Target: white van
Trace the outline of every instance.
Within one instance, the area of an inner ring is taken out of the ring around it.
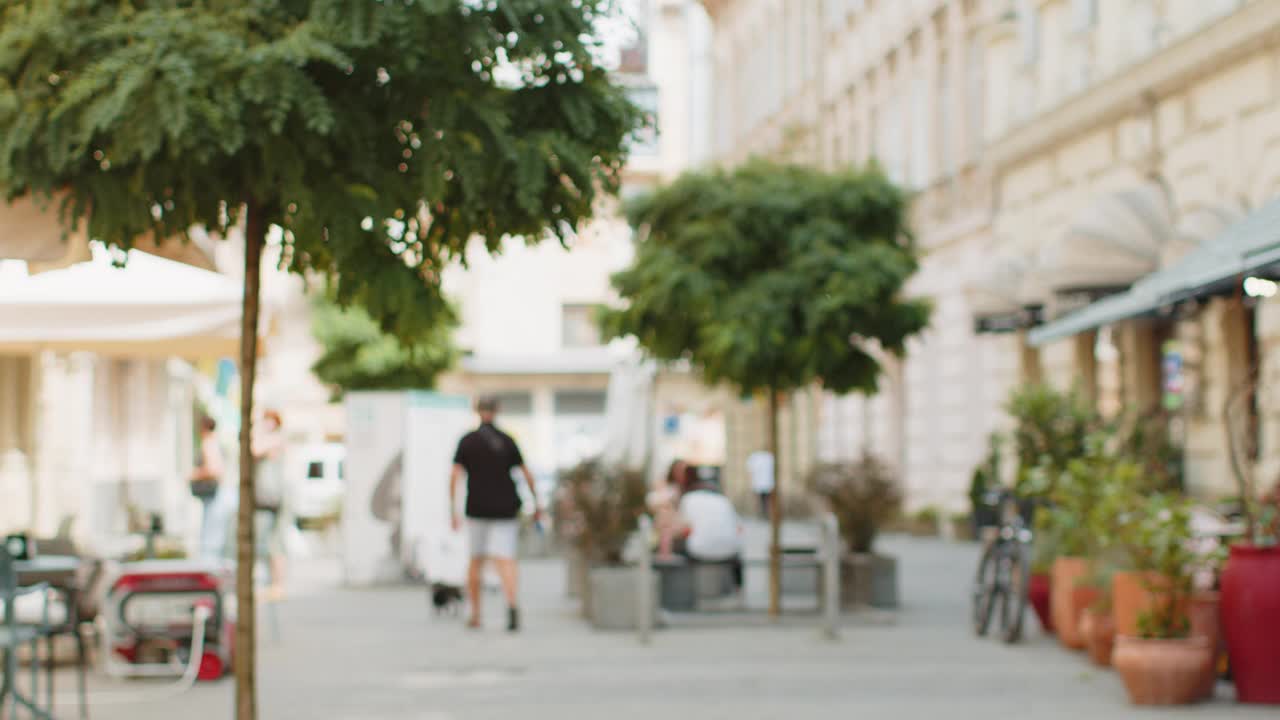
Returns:
[[[345,488],[344,472],[345,448],[341,443],[325,443],[305,446],[299,452],[300,462],[294,465],[295,471],[290,485],[287,506],[290,512],[301,522],[316,521],[336,518],[341,510]]]

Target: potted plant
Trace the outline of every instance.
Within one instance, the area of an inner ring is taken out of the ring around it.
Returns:
[[[1233,392],[1227,401],[1224,413],[1232,467],[1237,483],[1247,530],[1245,540],[1231,546],[1221,582],[1221,619],[1239,702],[1280,704],[1280,543],[1280,485],[1266,498],[1260,499],[1249,456],[1256,441],[1257,432],[1250,432],[1253,395],[1256,383],[1250,382]]]
[[[644,513],[646,488],[643,476],[637,472],[612,469],[595,460],[588,460],[567,471],[561,479],[569,506],[569,533],[574,545],[587,565],[587,580],[582,588],[585,613],[596,628],[614,630],[634,629],[639,615],[636,576],[633,568],[627,564],[624,554],[628,542],[638,527],[638,519]],[[657,588],[649,606],[657,610]]]
[[[895,609],[898,605],[897,558],[875,552],[875,541],[881,528],[898,514],[902,498],[897,479],[888,466],[867,453],[859,461],[821,464],[813,470],[810,481],[817,494],[824,499],[837,520],[847,553],[841,564],[841,606],[846,609],[861,606]]]
[[[1015,423],[1010,435],[1017,464],[1014,480],[1014,491],[1025,505],[1036,506],[1053,500],[1059,480],[1066,472],[1071,461],[1084,455],[1088,437],[1100,424],[1097,415],[1079,393],[1063,393],[1046,384],[1036,383],[1019,387],[1011,395],[1004,408]],[[1088,566],[1084,553],[1084,543],[1079,527],[1081,520],[1074,511],[1050,507],[1039,511],[1033,519],[1038,544],[1041,549],[1040,567],[1049,571],[1048,623],[1067,647],[1084,647],[1075,629],[1079,614],[1072,610],[1071,596],[1080,578],[1087,574]],[[1045,555],[1043,539],[1052,538],[1052,552]],[[1032,590],[1047,584],[1033,579]]]
[[[1056,538],[1057,552],[1050,570],[1052,624],[1061,643],[1069,649],[1085,649],[1085,642],[1077,627],[1083,610],[1091,601],[1086,594],[1076,592],[1090,572],[1088,553],[1090,545],[1086,517],[1092,503],[1093,479],[1084,466],[1077,464],[1074,472],[1064,473],[1063,479],[1056,482],[1052,505],[1043,509],[1036,519],[1037,535],[1047,535]]]
[[[1088,579],[1088,585],[1094,600],[1083,610],[1080,625],[1080,632],[1084,639],[1087,652],[1092,662],[1101,667],[1110,667],[1115,639],[1115,626],[1112,616],[1109,569],[1104,565],[1099,565]]]
[[[1193,573],[1194,586],[1188,611],[1191,634],[1208,638],[1213,658],[1210,669],[1204,676],[1199,697],[1206,699],[1213,698],[1219,677],[1219,668],[1227,660],[1221,616],[1220,587],[1221,573],[1229,551],[1216,539],[1201,539],[1196,541],[1198,545],[1196,554],[1203,559]]]
[[[1129,413],[1119,422],[1116,434],[1118,452],[1142,466],[1140,489],[1147,492],[1177,492],[1181,490],[1180,450],[1170,439],[1172,435],[1169,428],[1170,416],[1163,408],[1144,413]],[[1112,580],[1113,614],[1117,633],[1136,636],[1139,616],[1151,607],[1152,599],[1147,587],[1156,579],[1151,572],[1143,573],[1129,568],[1120,568],[1114,574]]]
[[[1036,533],[1032,549],[1032,564],[1029,578],[1028,599],[1044,631],[1049,634],[1055,634],[1052,612],[1052,591],[1051,570],[1057,555],[1058,544],[1055,538],[1042,523],[1041,529]]]
[[[578,543],[581,522],[581,518],[575,511],[570,493],[562,478],[555,491],[552,504],[552,524],[556,537],[557,544],[563,548],[566,562],[566,596],[572,599],[580,599],[585,596],[588,573],[588,564]],[[586,613],[585,604],[582,611]]]
[[[1084,481],[1091,474],[1093,481],[1089,491],[1081,497],[1087,505],[1078,508],[1084,519],[1084,543],[1089,566],[1089,575],[1077,588],[1073,598],[1075,606],[1084,606],[1080,623],[1080,631],[1092,663],[1102,667],[1110,666],[1117,632],[1114,616],[1114,579],[1117,569],[1126,563],[1127,551],[1118,527],[1118,520],[1140,494],[1147,481],[1143,466],[1127,452],[1116,454],[1108,453],[1101,444],[1105,437],[1100,435],[1090,443],[1088,456],[1073,464],[1068,486]]]
[[[1089,438],[1100,429],[1102,423],[1099,417],[1082,395],[1076,392],[1064,393],[1047,384],[1035,383],[1016,388],[1004,408],[1015,423],[1011,436],[1017,464],[1014,489],[1020,498],[1045,500],[1051,498],[1057,481],[1072,460],[1085,455]]]
[[[1187,704],[1202,699],[1205,674],[1212,671],[1213,654],[1208,638],[1192,635],[1188,612],[1192,588],[1192,567],[1196,559],[1190,548],[1190,512],[1186,501],[1170,494],[1155,494],[1142,499],[1133,509],[1118,518],[1121,535],[1135,568],[1153,578],[1146,589],[1154,596],[1152,606],[1140,614],[1138,635],[1121,634],[1117,637],[1113,660],[1132,702],[1141,705],[1166,705]]]

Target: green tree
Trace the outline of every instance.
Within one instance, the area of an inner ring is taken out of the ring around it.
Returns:
[[[459,355],[450,337],[457,324],[452,314],[444,316],[424,334],[405,339],[384,331],[364,309],[358,306],[343,308],[327,300],[318,300],[314,306],[312,333],[323,349],[321,355],[312,367],[313,372],[323,382],[334,388],[336,397],[349,390],[423,389],[434,387],[438,375],[451,367]]]
[[[362,305],[386,329],[408,339],[430,330],[439,318],[441,268],[461,256],[471,237],[482,237],[492,252],[509,236],[565,238],[588,216],[600,191],[616,191],[627,139],[640,115],[599,64],[592,32],[611,0],[253,0],[0,0],[0,190],[10,199],[27,195],[56,200],[65,224],[86,220],[90,237],[124,248],[143,236],[168,239],[199,225],[225,235],[238,227],[245,237],[245,285],[241,356],[242,408],[238,552],[237,718],[256,717],[251,431],[261,246],[269,229],[278,227],[284,243],[284,267],[326,278],[341,303]]]
[[[685,174],[674,183],[627,206],[628,218],[641,237],[632,266],[612,278],[624,305],[602,313],[602,325],[609,336],[634,336],[651,355],[661,360],[691,359],[709,383],[728,382],[745,392],[767,392],[770,450],[778,457],[777,425],[778,395],[819,382],[831,392],[876,392],[881,369],[872,347],[902,355],[907,339],[927,326],[930,313],[927,302],[902,298],[903,285],[918,267],[906,224],[906,196],[876,169],[828,174],[808,168],[753,161],[735,170]],[[780,501],[772,504],[771,613],[779,612],[781,555],[779,545]]]

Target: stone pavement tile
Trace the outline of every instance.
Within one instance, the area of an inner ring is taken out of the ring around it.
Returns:
[[[683,718],[748,720],[852,717],[928,720],[1001,717],[1103,720],[1134,717],[1221,718],[1275,717],[1274,709],[1241,708],[1226,702],[1178,710],[1136,711],[1128,705],[1115,673],[1092,669],[1081,655],[1066,652],[1037,632],[1016,648],[973,637],[967,628],[966,587],[977,553],[971,546],[889,537],[883,548],[900,556],[905,604],[889,624],[849,623],[838,642],[824,641],[812,625],[790,620],[779,627],[757,622],[750,627],[687,626],[656,633],[650,646],[641,646],[633,635],[591,632],[562,594],[563,566],[557,561],[526,563],[524,600],[527,629],[514,637],[501,630],[502,604],[497,596],[486,597],[490,629],[469,633],[458,618],[432,616],[422,589],[339,590],[321,582],[305,584],[280,606],[280,640],[264,639],[261,649],[261,717],[267,720],[511,720],[613,720]],[[95,720],[224,720],[231,717],[231,682],[225,680],[159,703],[101,705],[94,713]],[[146,688],[138,683],[113,684],[98,680],[98,687]]]

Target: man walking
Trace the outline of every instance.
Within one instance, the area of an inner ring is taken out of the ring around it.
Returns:
[[[491,560],[497,570],[508,605],[508,631],[519,630],[518,591],[516,552],[519,527],[517,519],[522,503],[511,472],[518,467],[528,484],[535,508],[535,521],[540,521],[540,512],[534,479],[513,439],[495,427],[494,420],[498,410],[496,398],[481,398],[475,406],[481,421],[480,427],[462,438],[456,451],[450,485],[450,505],[454,530],[461,530],[456,500],[458,486],[463,474],[467,479],[466,515],[471,555],[467,589],[471,612],[468,628],[479,628],[481,623],[481,584],[485,560]]]

